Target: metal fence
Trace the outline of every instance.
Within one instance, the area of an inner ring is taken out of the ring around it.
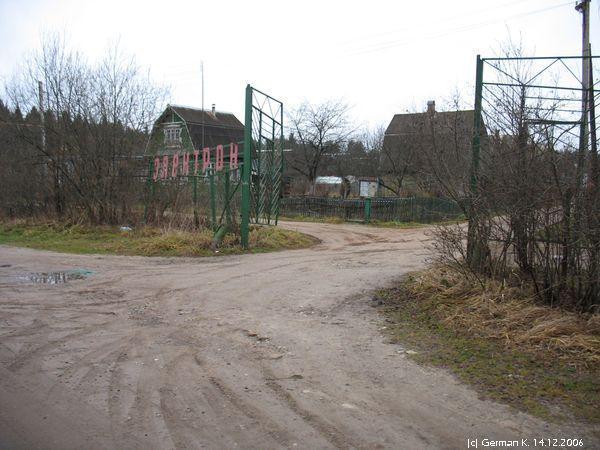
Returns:
[[[461,218],[462,212],[457,203],[451,200],[439,198],[421,198],[417,197],[405,198],[388,197],[384,198],[348,199],[339,199],[320,197],[286,197],[281,200],[280,212],[282,216],[287,217],[340,218],[346,221],[353,221],[368,222],[372,221],[389,222],[416,222],[427,223]]]

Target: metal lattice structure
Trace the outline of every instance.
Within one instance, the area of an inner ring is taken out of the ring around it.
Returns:
[[[211,156],[209,169],[194,171],[194,162],[190,163],[187,173],[170,174],[164,178],[153,179],[152,174],[155,170],[157,159],[150,160],[148,170],[150,174],[147,178],[147,195],[144,215],[146,223],[150,221],[150,217],[156,209],[161,209],[158,213],[162,215],[166,214],[171,217],[175,215],[192,218],[196,227],[206,223],[216,230],[223,225],[231,226],[237,224],[240,199],[240,167],[231,168],[227,160],[220,170],[216,170],[216,158]],[[172,166],[174,162],[169,162],[169,174],[173,171]],[[216,154],[215,148],[210,148],[211,154]],[[184,164],[179,160],[178,165]],[[225,150],[230,146],[224,146]]]
[[[242,245],[248,246],[248,228],[250,223],[261,224],[277,224],[279,213],[283,167],[283,103],[249,85],[246,90],[244,156],[244,164],[242,178],[242,224],[241,229]],[[247,165],[245,161],[253,161]]]
[[[512,261],[531,278],[540,296],[552,304],[568,301],[582,310],[600,302],[600,157],[598,153],[597,118],[595,105],[599,97],[600,74],[592,66],[600,56],[580,56],[477,58],[474,127],[472,150],[468,247],[467,254],[473,269],[494,271]],[[494,252],[504,255],[496,258]]]
[[[552,147],[559,151],[578,150],[583,147],[586,151],[590,145],[596,145],[595,111],[591,111],[599,94],[594,92],[598,84],[597,76],[595,81],[589,64],[591,87],[587,93],[588,99],[584,105],[582,98],[583,86],[582,61],[585,57],[591,61],[599,57],[595,56],[588,57],[572,56],[484,58],[478,57],[476,76],[475,129],[481,131],[475,134],[474,149],[475,162],[478,163],[480,146],[479,135],[497,133],[516,136],[519,132],[519,122],[514,118],[520,114],[525,116],[529,135],[544,135]]]
[[[248,85],[246,91],[244,142],[224,142],[214,147],[194,148],[185,128],[181,128],[181,144],[174,149],[165,146],[159,133],[152,137],[156,149],[148,163],[147,192],[144,214],[145,222],[179,216],[179,221],[186,223],[193,221],[195,228],[206,224],[222,237],[225,231],[231,231],[239,228],[242,246],[248,249],[250,224],[276,225],[279,214],[283,165],[283,103]]]

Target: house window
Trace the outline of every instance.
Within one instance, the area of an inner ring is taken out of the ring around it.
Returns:
[[[181,142],[181,127],[173,127],[169,126],[164,128],[164,139],[165,145],[179,145]]]

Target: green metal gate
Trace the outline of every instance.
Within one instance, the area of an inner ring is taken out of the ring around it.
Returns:
[[[193,222],[196,228],[206,224],[221,236],[227,231],[237,230],[238,222],[242,246],[248,249],[250,224],[276,225],[279,214],[283,165],[283,103],[248,85],[246,89],[244,142],[223,142],[215,147],[192,148],[190,139],[184,127],[182,131],[182,147],[175,150],[169,150],[163,145],[159,130],[154,130],[149,140],[155,144],[148,165],[147,187],[144,214],[145,222],[177,217]]]
[[[281,193],[281,186],[284,160],[283,155],[283,103],[249,85],[246,88],[244,156],[244,160],[242,177],[241,234],[242,245],[248,248],[249,225],[253,223],[258,224],[277,224]]]

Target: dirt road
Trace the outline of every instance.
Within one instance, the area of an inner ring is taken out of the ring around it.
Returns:
[[[288,223],[284,226],[318,236],[324,243],[310,249],[264,254],[192,259],[68,255],[0,246],[0,448],[157,448],[251,448],[255,449],[314,448],[466,448],[467,438],[514,439],[541,437],[577,437],[572,431],[549,425],[503,406],[483,400],[444,371],[423,368],[406,359],[400,347],[386,343],[380,329],[383,325],[371,305],[369,291],[423,265],[426,236],[422,230],[393,230],[350,225]],[[55,285],[23,283],[18,274],[85,268],[95,273],[88,278]]]

